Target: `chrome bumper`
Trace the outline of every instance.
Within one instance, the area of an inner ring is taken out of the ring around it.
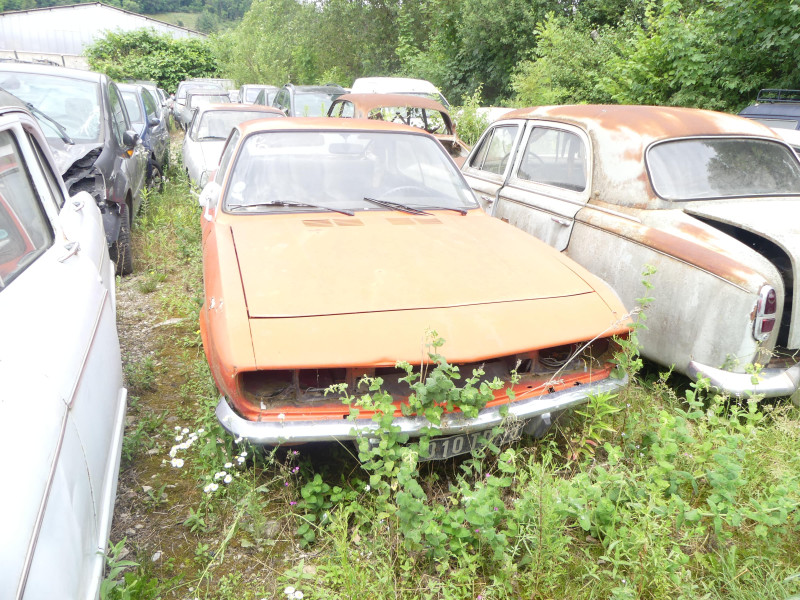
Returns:
[[[245,439],[256,445],[277,445],[285,443],[296,443],[356,439],[359,434],[369,437],[379,426],[370,419],[340,420],[256,422],[243,419],[232,410],[225,397],[221,397],[216,409],[216,415],[221,424],[231,435]],[[613,392],[625,386],[628,380],[626,376],[624,379],[606,379],[541,396],[535,396],[508,404],[508,416],[524,421],[572,407],[586,402],[590,396]],[[500,407],[486,407],[473,419],[465,418],[461,412],[444,414],[439,428],[442,435],[468,433],[490,429],[502,423],[503,419],[500,413]],[[393,424],[411,437],[419,437],[420,431],[431,423],[421,417],[397,417]]]
[[[746,397],[757,395],[767,398],[790,396],[797,392],[800,385],[800,363],[786,369],[763,369],[757,376],[746,373],[735,373],[711,367],[692,361],[688,365],[687,374],[693,379],[697,380],[701,376],[710,380],[711,387],[716,391],[738,397]]]

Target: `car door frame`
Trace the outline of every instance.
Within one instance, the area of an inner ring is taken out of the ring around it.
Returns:
[[[476,143],[462,166],[462,173],[475,193],[480,204],[484,211],[493,216],[496,203],[501,190],[505,185],[514,164],[520,140],[525,131],[526,120],[522,119],[508,119],[510,120],[499,121],[489,126]],[[500,127],[518,127],[514,136],[508,158],[502,173],[496,173],[476,167],[472,164],[480,154],[485,144],[491,144],[491,138]]]
[[[593,155],[590,136],[582,129],[571,124],[545,120],[529,120],[525,122],[524,134],[517,138],[513,165],[494,203],[492,215],[533,235],[560,251],[567,250],[577,213],[589,203],[592,186]],[[527,147],[534,132],[542,129],[575,135],[583,145],[585,165],[585,182],[583,190],[578,191],[555,185],[534,181],[520,176],[520,170],[525,159]]]

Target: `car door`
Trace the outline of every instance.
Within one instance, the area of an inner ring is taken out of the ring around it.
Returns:
[[[574,225],[576,213],[588,203],[590,191],[591,157],[589,137],[580,129],[570,125],[547,122],[529,121],[525,123],[525,131],[519,141],[510,173],[505,183],[498,193],[492,215],[497,217],[531,234],[561,251],[566,250]]]
[[[525,120],[515,120],[502,122],[489,127],[481,137],[462,167],[462,171],[469,185],[475,192],[482,208],[489,214],[494,214],[494,206],[500,191],[507,179],[511,168],[514,162],[514,156],[524,130]]]
[[[152,149],[157,163],[159,167],[163,168],[168,150],[169,134],[166,121],[160,117],[160,113],[158,103],[147,88],[142,88],[142,99],[145,107],[146,117],[146,125],[149,129],[151,140]],[[154,125],[150,125],[153,119],[158,119],[158,124]]]
[[[40,442],[26,461],[4,460],[4,472],[19,484],[24,497],[14,516],[25,531],[27,548],[16,549],[25,560],[16,587],[19,597],[95,597],[104,566],[100,551],[106,547],[115,494],[125,410],[125,401],[113,297],[113,268],[109,260],[100,213],[93,199],[84,192],[66,200],[63,185],[56,176],[46,143],[32,120],[7,126],[0,118],[0,302],[4,343],[0,347],[0,376],[4,401],[0,443],[0,457],[14,457],[13,448],[25,443],[26,422],[36,422]],[[18,462],[22,471],[15,477]]]

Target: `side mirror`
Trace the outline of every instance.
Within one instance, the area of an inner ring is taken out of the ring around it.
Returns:
[[[126,130],[123,134],[123,142],[124,150],[127,152],[128,156],[132,156],[135,147],[140,138],[139,134],[132,130]]]
[[[209,181],[203,188],[199,198],[199,205],[205,208],[207,212],[216,208],[220,198],[221,186],[214,181]]]
[[[152,117],[148,122],[149,127],[155,127],[159,125],[161,121],[160,120],[160,119],[156,117]]]
[[[209,172],[206,170],[204,170],[201,175],[199,180],[199,184],[201,188],[205,188],[207,184],[209,181]]]

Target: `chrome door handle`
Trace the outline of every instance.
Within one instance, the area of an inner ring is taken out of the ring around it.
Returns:
[[[481,200],[482,200],[488,204],[490,204],[494,202],[496,200],[492,197],[489,197],[485,195],[482,195],[480,196]]]
[[[566,227],[570,226],[570,222],[566,220],[555,217],[551,217],[552,221],[553,221],[559,225]]]

